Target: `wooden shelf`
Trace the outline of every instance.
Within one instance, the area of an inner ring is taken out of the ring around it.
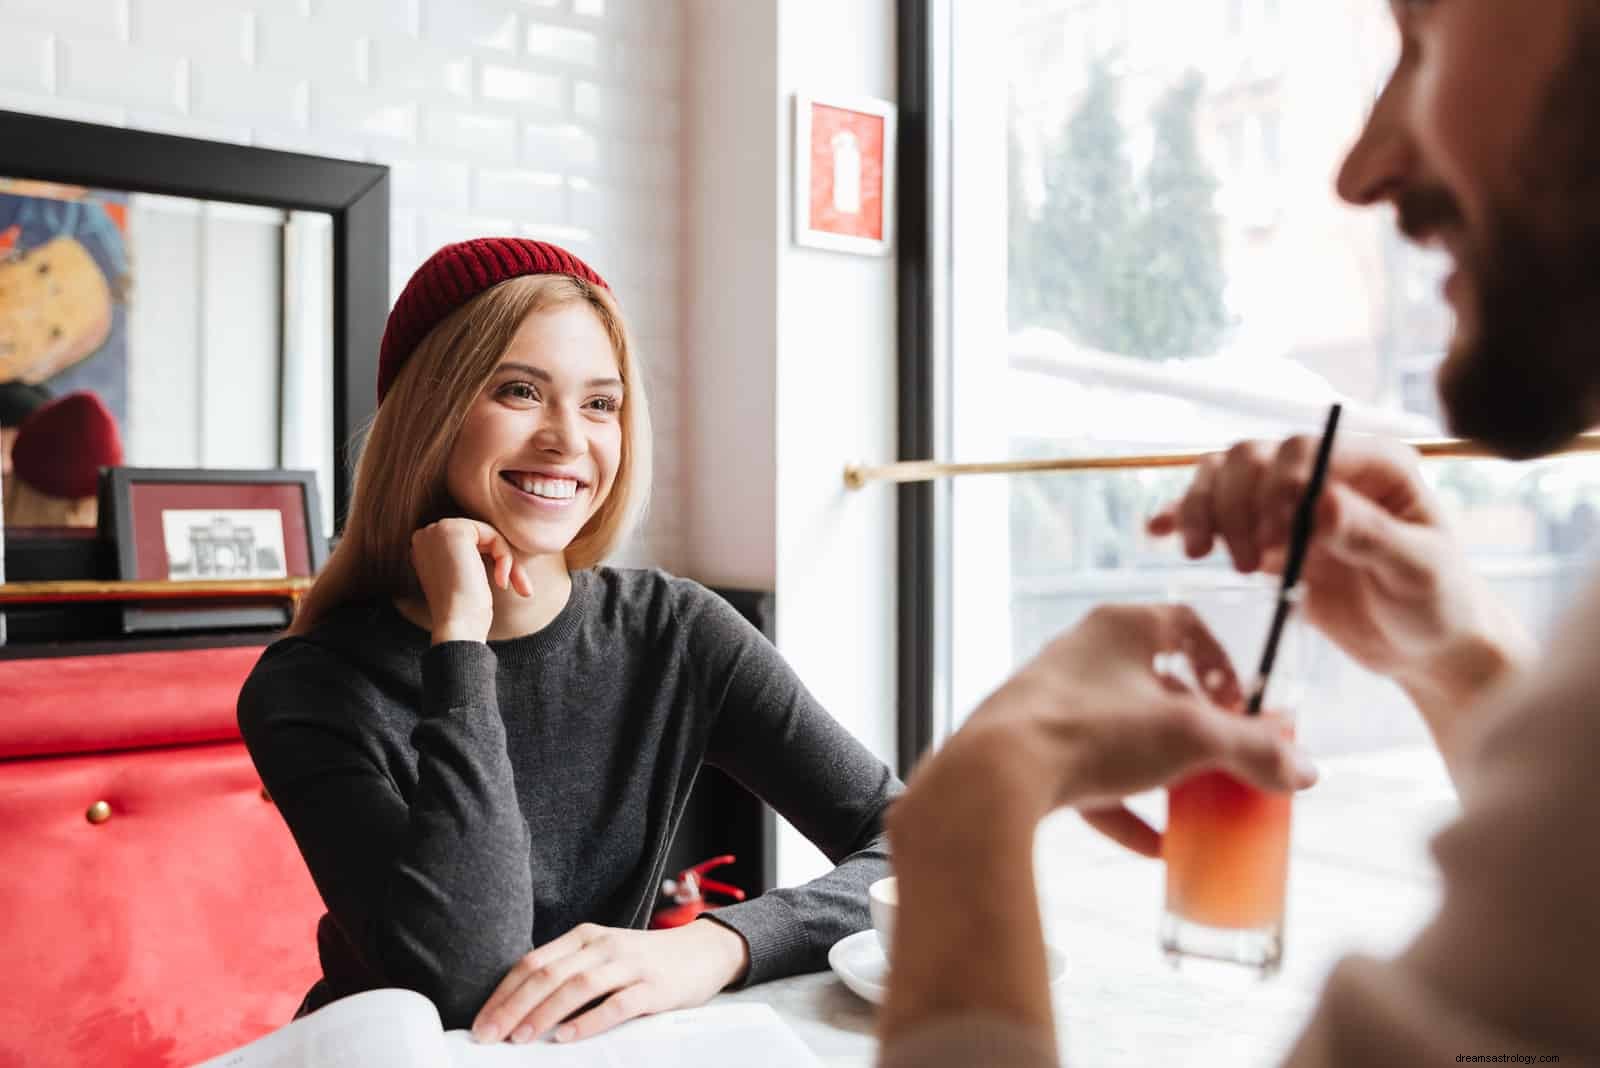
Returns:
[[[175,581],[163,580],[123,581],[40,581],[0,583],[0,606],[11,604],[51,604],[83,602],[185,601],[259,599],[284,599],[294,604],[311,587],[313,580],[304,576],[288,579]]]

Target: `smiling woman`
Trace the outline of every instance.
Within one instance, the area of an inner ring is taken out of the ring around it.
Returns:
[[[650,478],[649,415],[640,372],[617,303],[601,277],[561,248],[522,239],[484,239],[444,248],[419,269],[390,314],[379,372],[380,403],[358,471],[345,536],[284,639],[266,652],[240,696],[239,724],[263,779],[293,832],[328,909],[317,938],[324,972],[301,1010],[381,985],[408,987],[433,998],[447,1027],[472,1026],[479,1040],[583,1037],[637,1015],[701,1003],[725,987],[823,967],[832,943],[869,925],[866,886],[887,874],[882,815],[899,785],[890,771],[827,715],[763,636],[703,586],[658,572],[599,567],[643,510]],[[645,932],[690,788],[704,763],[723,768],[790,819],[839,865],[819,879],[706,914],[709,921]]]

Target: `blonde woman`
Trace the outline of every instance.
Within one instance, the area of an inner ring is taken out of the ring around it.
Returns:
[[[482,239],[442,248],[411,279],[389,317],[380,358],[378,408],[360,463],[344,535],[285,638],[266,651],[240,695],[239,724],[265,784],[287,820],[328,909],[317,930],[323,973],[300,1012],[373,986],[407,986],[433,999],[447,1027],[470,1027],[480,1041],[582,1038],[635,1016],[702,1003],[724,988],[821,968],[834,940],[868,926],[866,885],[889,872],[881,821],[899,782],[824,711],[765,639],[716,596],[690,580],[599,566],[642,510],[650,478],[649,416],[640,372],[615,300],[601,278],[569,252],[527,239]],[[801,828],[838,866],[817,880],[724,909],[679,929],[646,931],[673,833],[701,764],[722,766]]]

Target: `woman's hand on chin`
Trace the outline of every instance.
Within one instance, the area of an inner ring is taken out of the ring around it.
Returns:
[[[458,640],[485,642],[493,621],[493,597],[490,582],[528,597],[532,595],[532,585],[522,565],[516,562],[508,541],[490,525],[468,518],[446,518],[415,531],[411,541],[411,559],[429,609],[433,644]]]
[[[748,949],[741,935],[714,921],[697,921],[668,930],[642,931],[584,924],[525,955],[506,975],[475,1018],[471,1033],[477,1042],[495,1042],[507,1037],[514,1042],[527,1042],[556,1028],[555,1040],[566,1041],[589,1037],[635,1017],[703,1004],[744,974],[748,966]],[[563,1024],[564,1019],[587,1006],[588,1010]]]

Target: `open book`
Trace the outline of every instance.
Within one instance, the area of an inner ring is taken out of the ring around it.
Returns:
[[[435,1007],[426,997],[406,989],[379,989],[343,998],[250,1044],[205,1062],[196,1068],[490,1068],[520,1066],[536,1068],[748,1068],[754,1064],[776,1068],[820,1068],[821,1063],[768,1004],[742,1002],[708,1006],[637,1019],[594,1037],[570,1043],[475,1044],[465,1030],[444,1031]]]

